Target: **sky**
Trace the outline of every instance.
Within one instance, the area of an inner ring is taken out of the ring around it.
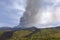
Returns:
[[[24,10],[25,12],[26,3],[25,5],[25,0],[0,0],[0,27],[8,26],[11,27],[15,26],[19,24],[20,18],[23,14]]]
[[[30,0],[32,1],[28,1],[27,9],[26,10],[23,17],[21,19],[21,25],[24,29],[25,26],[25,28],[34,26],[38,28],[48,28],[53,27],[60,26],[60,0]]]
[[[40,21],[41,19],[40,23],[42,24],[39,25],[41,29],[42,28],[53,27],[60,26],[60,0],[41,0],[41,7],[40,7],[42,11],[42,15]],[[39,12],[40,12],[40,11],[39,10]]]
[[[27,4],[26,5],[26,0],[0,0],[0,27],[9,26],[7,27],[12,27],[17,25],[21,22],[20,21],[21,16],[23,16],[23,13],[27,10],[25,9]],[[58,19],[56,23],[57,24],[52,23],[51,28],[53,26],[60,25],[60,23],[59,19],[60,21],[59,17],[60,19],[60,12],[59,12],[60,8],[60,1],[58,0],[42,0],[41,5],[40,3],[42,10],[45,10],[45,8],[47,5],[47,9],[46,7],[47,11],[50,7],[51,9],[53,8],[53,9],[55,9],[55,10],[53,11],[55,12],[56,9],[56,11],[57,11],[56,14],[58,12],[59,14],[59,15],[56,16],[58,16],[57,19]],[[47,17],[45,16],[43,15],[43,17]],[[37,26],[41,26],[43,25],[39,25]],[[51,8],[51,5],[53,7]],[[57,9],[54,8],[56,7],[56,8]],[[54,5],[53,6],[53,4],[54,4]],[[44,21],[44,20],[43,19],[43,21]]]

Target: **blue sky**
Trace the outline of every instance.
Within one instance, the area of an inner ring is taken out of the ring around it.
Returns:
[[[25,10],[25,7],[26,5],[24,0],[0,0],[0,27],[4,26],[8,26],[12,27],[16,25],[18,25],[18,24],[20,20],[20,18]]]
[[[12,27],[18,25],[20,21],[20,17],[22,16],[24,11],[25,11],[26,3],[25,4],[26,0],[0,0],[0,27],[7,26]],[[42,7],[45,7],[47,4],[47,7],[50,6],[48,7],[53,6],[53,4],[54,0],[53,1],[51,0],[44,0],[44,3],[41,4]],[[60,1],[58,0],[57,1],[55,0],[55,3],[59,2],[57,6],[59,6],[57,10],[58,10],[59,10],[60,10]],[[53,26],[58,25],[60,25],[60,23],[59,19],[57,23],[56,24],[52,23]],[[58,19],[59,17],[60,19],[60,16],[60,15],[59,15]],[[49,2],[52,1],[51,3]],[[60,14],[60,13],[59,11],[58,11],[59,13]]]

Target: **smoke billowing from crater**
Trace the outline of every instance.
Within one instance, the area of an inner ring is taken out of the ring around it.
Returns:
[[[59,12],[60,8],[60,2],[59,4],[60,1],[58,0],[27,0],[27,5],[26,10],[21,18],[20,23],[21,26],[25,28],[35,26],[41,26],[38,28],[46,28],[47,25],[47,27],[56,26],[56,23],[60,22],[60,17],[59,19],[60,15],[60,10]]]

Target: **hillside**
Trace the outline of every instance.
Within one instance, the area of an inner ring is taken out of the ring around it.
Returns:
[[[45,28],[47,29],[42,29],[35,33],[30,36],[25,37],[27,36],[25,35],[30,35],[28,34],[33,33],[31,32],[35,30],[24,30],[12,31],[6,31],[4,32],[0,31],[0,40],[60,40],[60,28]]]

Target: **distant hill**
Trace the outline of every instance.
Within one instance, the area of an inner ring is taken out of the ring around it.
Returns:
[[[13,28],[9,27],[0,27],[0,31],[11,30]]]
[[[0,31],[3,30],[3,31],[8,30],[14,31],[21,30],[34,30],[38,28],[35,27],[28,28],[24,28],[18,27],[20,28],[15,27],[11,28],[12,27],[0,27]]]

